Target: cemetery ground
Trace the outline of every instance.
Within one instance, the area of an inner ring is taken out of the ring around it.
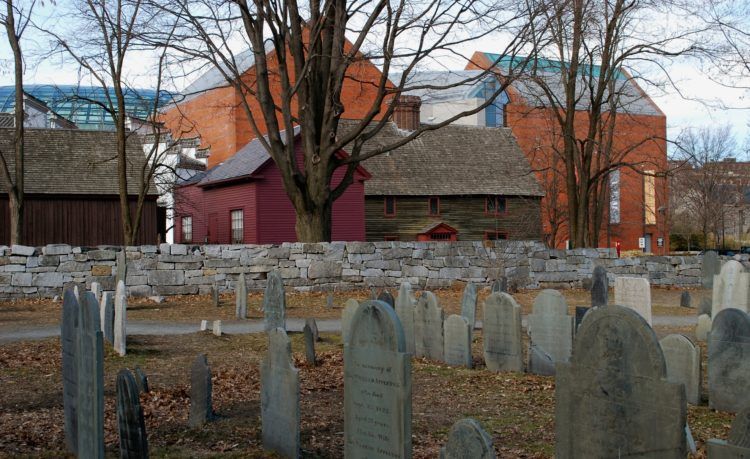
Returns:
[[[221,456],[232,457],[268,457],[262,450],[259,391],[260,383],[259,367],[268,343],[264,334],[215,336],[208,332],[166,336],[128,336],[128,354],[121,358],[107,346],[105,353],[105,428],[107,455],[114,457],[118,451],[115,406],[115,378],[119,369],[140,367],[148,375],[151,392],[141,395],[152,457]],[[413,363],[413,457],[437,457],[452,424],[463,417],[475,417],[492,436],[499,457],[552,457],[554,452],[555,378],[516,373],[494,373],[484,369],[481,332],[476,330],[473,339],[474,370],[460,369],[418,358]],[[24,341],[0,345],[0,456],[28,455],[54,457],[65,456],[63,424],[60,339],[51,338],[37,341]],[[317,347],[319,366],[306,365],[302,333],[290,333],[296,368],[300,368],[301,442],[303,457],[343,457],[343,349],[339,333],[324,333]],[[218,312],[208,296],[173,297],[158,305],[146,300],[130,303],[128,319],[198,322],[202,319],[234,319],[234,295],[224,295]],[[200,428],[188,428],[190,364],[198,353],[206,353],[213,373],[213,405],[218,419]],[[706,343],[700,343],[704,368],[703,405],[688,408],[688,421],[699,448],[698,457],[705,457],[705,442],[710,438],[726,438],[734,415],[709,410],[706,404]],[[345,298],[366,299],[370,291],[336,293],[334,310],[326,309],[326,293],[287,293],[287,317],[339,318]],[[29,325],[37,315],[47,324],[59,322],[61,304],[50,301],[0,302],[0,334],[5,326]],[[654,315],[696,315],[695,309],[679,308],[680,290],[652,289]],[[435,291],[447,314],[459,312],[461,288]],[[563,291],[571,308],[588,303],[588,290]],[[514,294],[527,315],[539,290]],[[670,333],[684,333],[694,340],[693,327],[656,327],[659,338]],[[259,306],[262,293],[252,293],[247,308],[251,320],[260,318]],[[486,288],[479,295],[479,305],[489,293]],[[699,291],[693,291],[693,305],[697,305]]]

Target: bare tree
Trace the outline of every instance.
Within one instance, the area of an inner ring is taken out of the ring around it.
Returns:
[[[392,150],[413,140],[427,130],[438,129],[461,117],[484,110],[513,79],[513,73],[485,104],[434,125],[422,125],[396,143],[363,149],[366,142],[374,137],[390,118],[401,94],[411,89],[443,89],[427,85],[417,86],[408,84],[415,70],[441,57],[455,57],[453,50],[456,46],[497,30],[508,31],[511,37],[504,54],[515,55],[527,42],[531,23],[539,19],[536,13],[518,7],[518,2],[446,1],[346,1],[342,0],[312,1],[305,5],[289,2],[201,0],[181,0],[162,5],[163,15],[179,18],[183,26],[170,46],[182,56],[181,63],[193,63],[197,58],[220,71],[228,87],[233,87],[252,129],[280,170],[285,190],[296,211],[296,232],[299,241],[325,241],[331,238],[332,205],[352,183],[357,165],[367,159]],[[374,78],[360,81],[370,89],[372,97],[358,100],[362,118],[351,129],[339,130],[339,122],[345,110],[341,97],[345,82],[361,78],[354,70],[368,61],[378,66],[382,74]],[[242,56],[232,52],[232,44],[238,42],[252,51],[253,65],[250,71],[241,65]],[[332,184],[333,173],[340,168],[346,169],[343,181]],[[387,76],[397,70],[401,72],[398,81],[390,81]],[[300,161],[296,155],[297,143],[303,153]],[[347,158],[336,155],[346,146]],[[477,81],[487,73],[461,83]],[[299,129],[295,142],[295,126]]]

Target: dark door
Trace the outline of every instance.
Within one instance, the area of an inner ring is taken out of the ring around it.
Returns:
[[[218,244],[218,216],[215,212],[209,215],[208,233],[207,238],[209,244]]]

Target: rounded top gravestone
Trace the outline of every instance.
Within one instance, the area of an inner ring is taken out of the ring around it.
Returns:
[[[708,337],[708,372],[709,406],[714,409],[733,412],[737,412],[750,405],[750,394],[746,389],[746,382],[750,376],[750,363],[746,357],[750,349],[750,316],[742,310],[731,308],[720,310],[713,319],[711,331]]]
[[[403,330],[395,311],[387,303],[377,300],[368,300],[359,305],[352,319],[349,342],[350,347],[369,347],[388,350],[394,352],[405,352],[405,340]]]
[[[478,421],[469,418],[457,421],[451,428],[446,446],[441,449],[440,455],[440,459],[461,459],[465,458],[478,459],[493,459],[497,456],[495,456],[491,437],[484,431]]]
[[[546,289],[538,294],[533,303],[532,309],[534,314],[549,315],[567,315],[568,309],[565,298],[559,291],[551,289]]]

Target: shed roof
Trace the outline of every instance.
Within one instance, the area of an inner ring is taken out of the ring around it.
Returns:
[[[118,195],[116,140],[115,133],[110,131],[91,131],[67,129],[36,129],[30,128],[25,130],[25,192],[31,194]],[[127,147],[128,170],[128,193],[134,195],[138,193],[141,167],[147,162],[139,136],[129,136]],[[14,159],[12,154],[5,153],[13,151],[14,129],[0,128],[0,152],[4,153],[10,169],[13,169]],[[5,192],[6,182],[0,174],[0,192]],[[157,194],[152,182],[149,194]]]

